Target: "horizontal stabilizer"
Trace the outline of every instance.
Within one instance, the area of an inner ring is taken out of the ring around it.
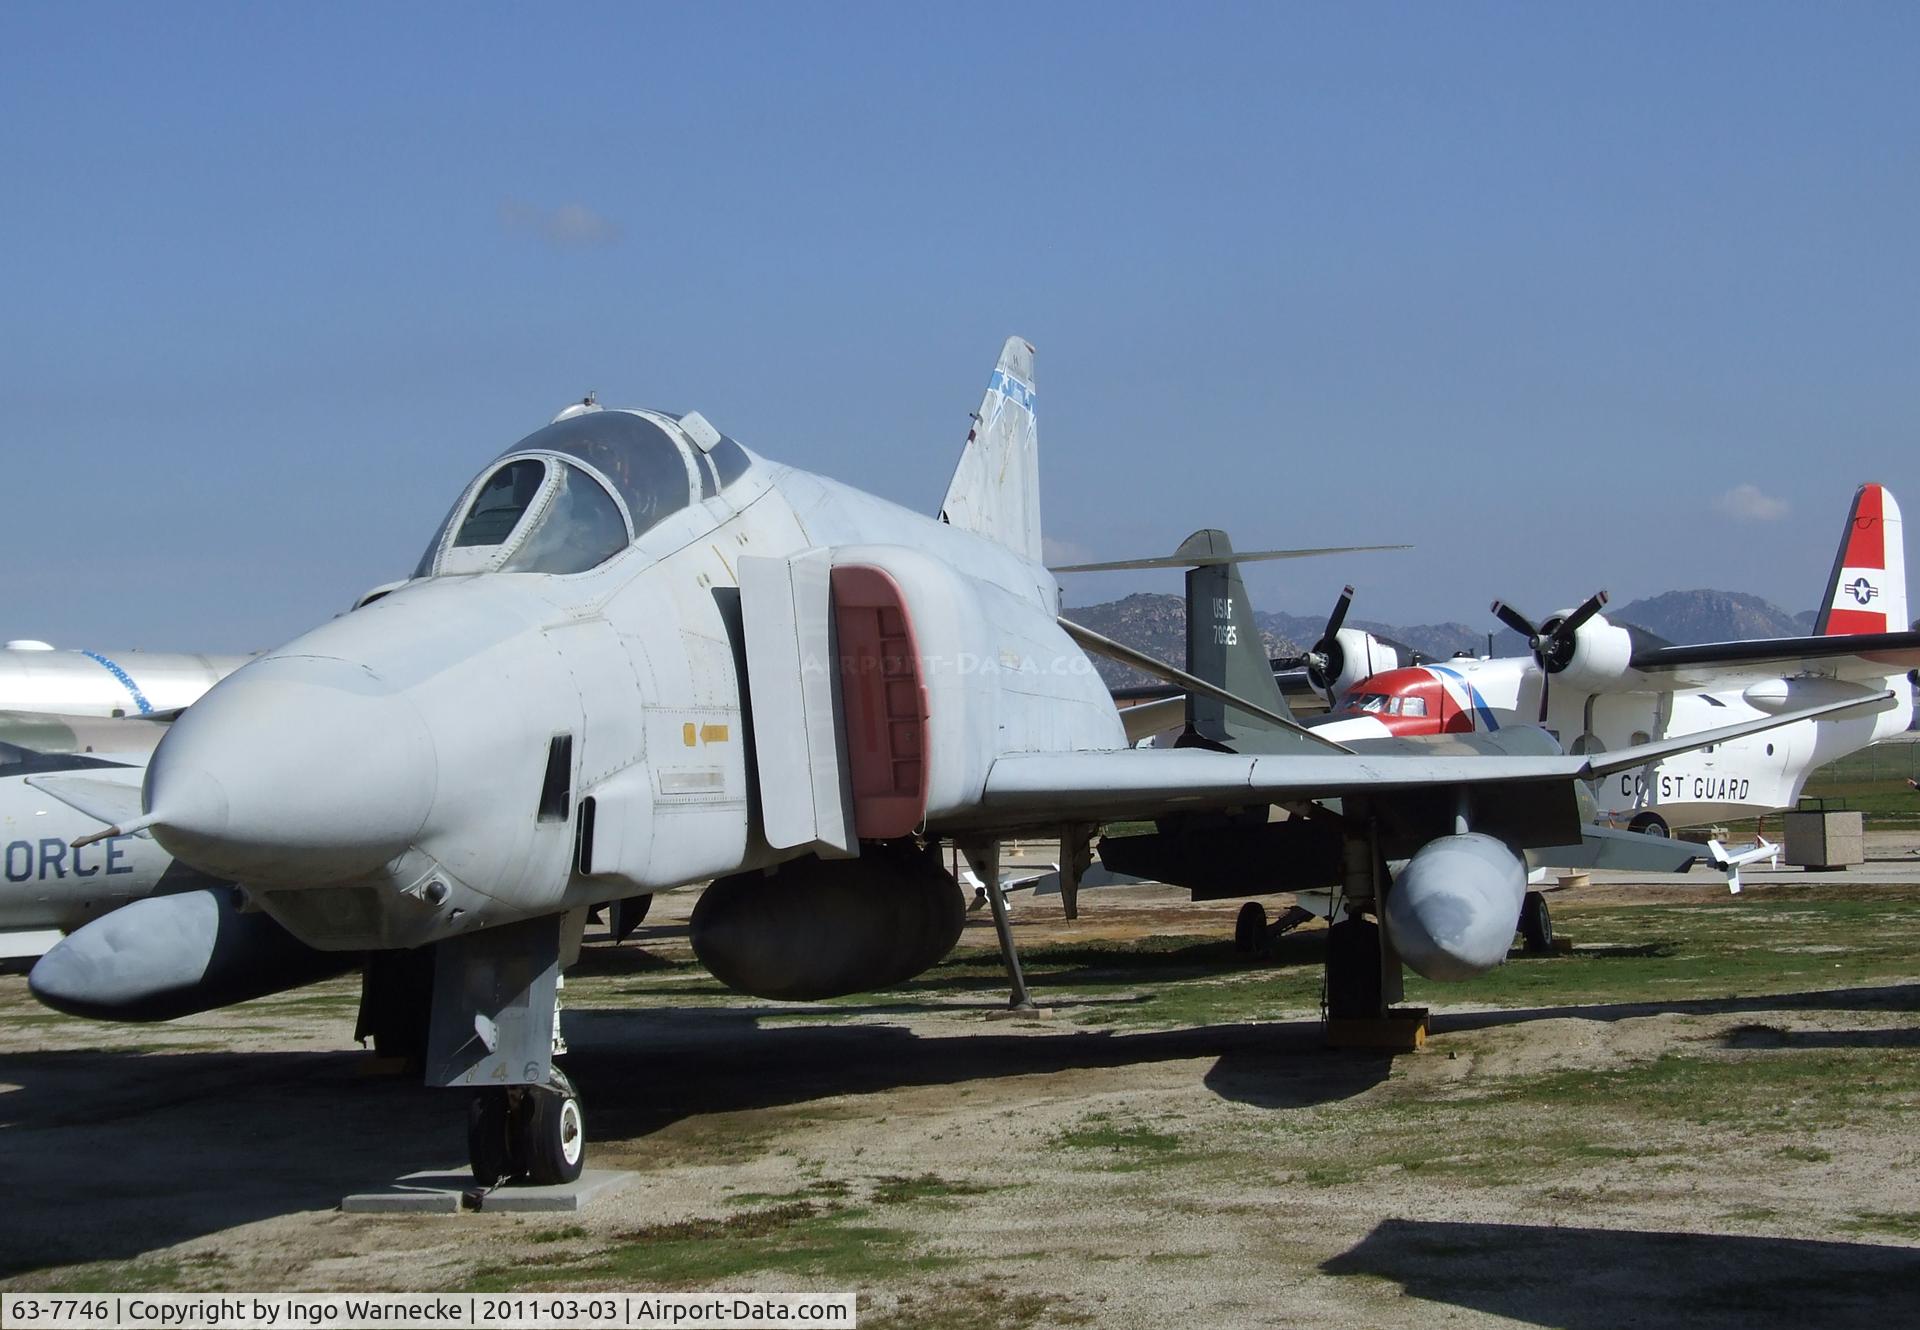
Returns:
[[[1171,556],[1131,559],[1052,566],[1049,570],[1057,574],[1159,569],[1182,569],[1264,561],[1297,559],[1340,554],[1412,549],[1405,544],[1238,551],[1215,552],[1200,548],[1188,549],[1194,543],[1190,540]]]
[[[133,822],[142,816],[142,784],[145,772],[140,768],[108,768],[89,775],[33,775],[25,778],[26,784],[111,827]]]
[[[1082,648],[1174,683],[1191,693],[1215,699],[1280,729],[1294,733],[1334,753],[1345,754],[1352,752],[1347,747],[1317,734],[1298,722],[1178,668],[1165,663],[1069,620],[1060,617],[1057,622]]]

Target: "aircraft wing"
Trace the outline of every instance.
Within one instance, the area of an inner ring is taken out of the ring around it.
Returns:
[[[1674,685],[1686,687],[1725,687],[1729,675],[1771,678],[1786,672],[1834,673],[1851,678],[1881,677],[1920,668],[1920,631],[1837,635],[1763,639],[1692,645],[1647,647],[1633,653],[1629,668],[1642,673],[1672,675]]]
[[[1596,779],[1698,748],[1793,723],[1886,704],[1895,695],[1885,690],[1862,698],[1835,702],[1594,755],[1524,756],[1339,752],[1255,756],[1196,748],[1011,754],[998,757],[987,772],[983,809],[1031,819],[1064,815],[1091,820],[1152,816],[1183,810],[1199,811],[1297,799],[1316,799],[1409,790]]]

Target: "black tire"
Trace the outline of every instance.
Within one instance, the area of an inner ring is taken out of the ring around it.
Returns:
[[[484,1089],[476,1092],[470,1100],[468,1116],[468,1143],[470,1166],[477,1183],[484,1187],[491,1187],[513,1175],[513,1170],[509,1140],[509,1109],[508,1092],[503,1089]]]
[[[1536,955],[1552,954],[1553,949],[1553,930],[1549,906],[1544,894],[1530,890],[1525,895],[1519,921],[1519,930],[1524,938],[1526,953]]]
[[[1375,1019],[1383,1013],[1383,1000],[1379,926],[1371,920],[1350,917],[1334,924],[1329,929],[1325,963],[1326,973],[1327,1013],[1330,1019]]]
[[[1657,813],[1649,812],[1638,813],[1629,821],[1628,830],[1643,834],[1665,838],[1670,837],[1670,828],[1665,819]]]
[[[1244,903],[1237,915],[1234,936],[1235,951],[1243,955],[1256,955],[1265,950],[1267,925],[1267,917],[1263,906],[1257,900]]]
[[[539,1186],[576,1181],[583,1169],[585,1154],[584,1118],[578,1096],[564,1076],[555,1071],[555,1086],[530,1089],[524,1098],[521,1112],[516,1115],[516,1149],[528,1182]]]

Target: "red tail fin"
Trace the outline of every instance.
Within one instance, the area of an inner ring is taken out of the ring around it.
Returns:
[[[1893,495],[1877,483],[1866,483],[1857,490],[1815,628],[1816,635],[1838,635],[1903,631],[1907,628],[1904,549],[1900,509]]]

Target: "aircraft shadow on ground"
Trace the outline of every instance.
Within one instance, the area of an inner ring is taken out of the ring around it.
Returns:
[[[1920,1278],[1920,1249],[1872,1244],[1694,1233],[1391,1219],[1381,1223],[1353,1248],[1321,1264],[1325,1274],[1391,1279],[1410,1297],[1563,1330],[1612,1330],[1621,1326],[1685,1326],[1692,1330],[1783,1324],[1883,1329],[1913,1322],[1915,1281]]]
[[[358,1052],[298,1053],[157,1052],[138,1055],[109,1050],[9,1055],[3,1079],[19,1087],[0,1096],[0,1164],[11,1222],[0,1228],[0,1277],[80,1262],[131,1259],[158,1248],[274,1216],[335,1206],[345,1192],[377,1188],[408,1172],[464,1159],[463,1121],[451,1093],[427,1091],[415,1077],[370,1077],[367,1056]]]
[[[801,1105],[830,1098],[992,1079],[1212,1058],[1204,1083],[1222,1097],[1267,1108],[1299,1107],[1350,1098],[1386,1079],[1392,1059],[1378,1054],[1328,1052],[1317,1021],[1221,1025],[1151,1032],[1083,1031],[998,1033],[991,1027],[948,1035],[923,1035],[889,1024],[762,1024],[762,1013],[716,1008],[675,1010],[670,1035],[626,1012],[578,1011],[569,1014],[570,1075],[594,1089],[600,1131],[618,1138],[642,1137],[692,1116]]]

